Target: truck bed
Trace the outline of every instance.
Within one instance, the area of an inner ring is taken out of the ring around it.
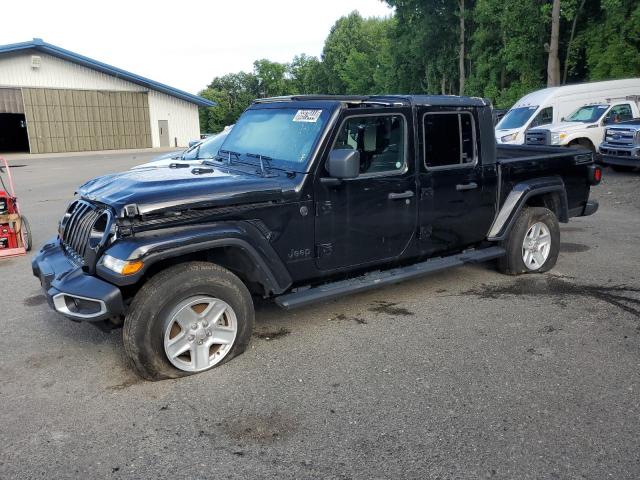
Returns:
[[[500,164],[504,164],[516,161],[530,160],[545,160],[557,158],[564,158],[582,154],[591,154],[590,150],[583,148],[571,148],[554,146],[514,145],[497,145],[496,161]]]

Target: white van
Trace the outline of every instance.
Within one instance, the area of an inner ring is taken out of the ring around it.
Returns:
[[[539,126],[559,122],[580,107],[585,105],[599,102],[608,104],[615,99],[623,99],[627,97],[640,94],[640,78],[586,83],[547,88],[533,92],[523,97],[508,111],[495,128],[495,135],[498,143],[509,144],[525,144],[525,133],[528,129]]]
[[[608,104],[598,103],[582,106],[558,123],[532,128],[526,131],[526,144],[533,145],[578,146],[589,149],[595,152],[599,152],[599,146],[603,141],[606,127],[640,117],[640,110],[639,105],[640,95],[630,95],[624,100],[617,102],[612,101]]]

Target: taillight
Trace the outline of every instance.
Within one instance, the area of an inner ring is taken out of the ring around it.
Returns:
[[[589,165],[589,183],[592,185],[596,185],[600,183],[602,179],[602,168],[599,166],[595,165],[591,165],[590,167]]]

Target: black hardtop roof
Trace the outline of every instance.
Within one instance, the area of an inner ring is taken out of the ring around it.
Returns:
[[[335,102],[353,104],[376,104],[388,106],[396,106],[400,105],[407,106],[413,105],[422,106],[447,106],[470,107],[478,107],[489,106],[490,104],[487,100],[477,97],[456,96],[450,95],[367,95],[363,96],[351,95],[292,95],[290,96],[283,96],[257,99],[253,102],[258,104],[284,102]]]

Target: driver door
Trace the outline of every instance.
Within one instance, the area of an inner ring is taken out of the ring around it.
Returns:
[[[415,169],[412,161],[413,151],[410,142],[412,129],[410,108],[376,109],[348,109],[341,120],[332,140],[330,149],[354,149],[360,152],[360,173],[357,178],[341,180],[330,179],[325,165],[328,152],[317,172],[314,189],[316,206],[315,230],[317,267],[321,270],[333,270],[388,261],[401,255],[411,241],[415,231],[417,211]]]

